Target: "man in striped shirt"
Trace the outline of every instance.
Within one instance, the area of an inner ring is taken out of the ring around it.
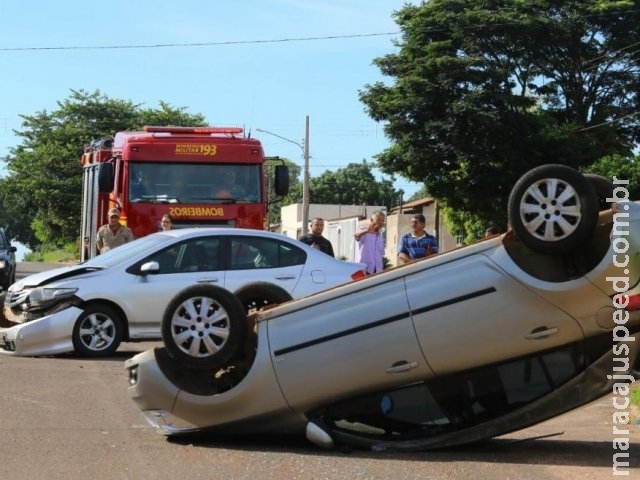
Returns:
[[[438,244],[436,238],[425,231],[426,220],[423,214],[414,214],[411,220],[411,231],[403,235],[400,240],[398,247],[398,257],[401,263],[407,263],[438,253]]]

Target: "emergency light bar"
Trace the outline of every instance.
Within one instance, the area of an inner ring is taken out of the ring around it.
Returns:
[[[243,133],[243,128],[239,127],[175,127],[153,126],[144,126],[143,131],[151,133],[158,133],[203,134],[238,134]]]

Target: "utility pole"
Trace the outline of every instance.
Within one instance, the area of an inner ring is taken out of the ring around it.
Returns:
[[[308,231],[309,215],[309,117],[307,114],[305,125],[305,136],[303,154],[304,158],[303,177],[302,211],[302,235],[306,235]]]
[[[304,161],[303,170],[303,184],[302,207],[302,219],[301,234],[304,235],[308,233],[309,213],[309,161],[310,157],[309,152],[309,115],[306,116],[304,145],[275,133],[260,128],[256,128],[256,131],[271,135],[296,145],[302,149]]]

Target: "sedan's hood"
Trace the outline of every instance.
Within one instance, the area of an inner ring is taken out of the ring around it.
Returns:
[[[17,282],[10,287],[8,291],[20,291],[26,288],[41,286],[72,277],[75,277],[94,272],[103,269],[95,266],[90,267],[83,265],[71,265],[73,266],[62,267],[37,273],[29,276]]]

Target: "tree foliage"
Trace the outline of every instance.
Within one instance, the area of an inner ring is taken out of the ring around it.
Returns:
[[[362,160],[362,163],[349,163],[346,167],[331,171],[326,171],[319,176],[310,179],[309,186],[310,203],[322,204],[365,205],[381,205],[391,208],[399,204],[400,192],[395,189],[392,180],[388,179],[376,180],[372,170],[374,165]],[[292,189],[288,198],[288,203],[302,203],[302,184],[297,184]]]
[[[640,25],[640,2],[636,0],[572,0],[568,1],[518,0],[431,0],[417,5],[407,5],[393,14],[402,34],[395,42],[399,51],[373,60],[382,73],[392,81],[366,85],[359,95],[372,119],[382,122],[392,145],[376,157],[381,171],[401,174],[411,180],[425,184],[430,194],[452,209],[475,218],[478,224],[505,224],[506,204],[511,186],[528,169],[546,163],[560,163],[579,168],[586,167],[609,155],[629,158],[637,145],[640,126],[638,115],[640,58],[636,48]]]
[[[265,171],[264,173],[267,184],[268,200],[268,221],[270,225],[280,222],[280,206],[295,203],[292,199],[291,192],[301,191],[300,176],[302,168],[294,162],[286,158],[280,159],[275,156],[273,160],[267,159],[265,163]],[[275,194],[275,189],[272,182],[275,177],[275,165],[287,165],[289,172],[289,181],[290,193],[284,197],[280,197]]]
[[[602,158],[585,169],[585,173],[589,173],[598,174],[612,181],[615,179],[619,181],[629,183],[620,183],[617,185],[626,188],[629,193],[629,198],[635,200],[640,199],[640,159],[637,157],[625,157],[618,155],[611,155]]]
[[[21,144],[11,149],[6,161],[8,176],[0,181],[0,197],[3,207],[0,212],[0,222],[6,226],[14,239],[35,250],[41,244],[60,246],[77,240],[80,228],[82,171],[80,160],[84,147],[93,139],[111,136],[118,131],[140,129],[143,125],[205,126],[204,117],[199,114],[189,114],[182,108],[175,108],[162,101],[158,109],[145,109],[129,101],[108,98],[97,90],[93,93],[72,90],[68,99],[58,103],[58,108],[51,112],[44,111],[22,116],[22,129],[15,133],[21,138]]]

